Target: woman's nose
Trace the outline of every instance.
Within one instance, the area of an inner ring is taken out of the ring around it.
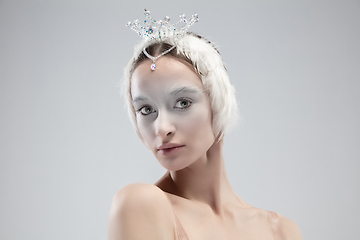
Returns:
[[[174,135],[174,134],[176,130],[171,118],[168,114],[162,113],[163,114],[159,114],[157,119],[156,120],[156,136],[157,136],[163,139],[171,136]]]

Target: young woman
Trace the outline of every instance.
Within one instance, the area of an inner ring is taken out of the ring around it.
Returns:
[[[182,36],[162,38],[143,42],[136,49],[134,55],[125,71],[124,90],[129,109],[129,113],[138,136],[155,156],[162,166],[169,171],[154,184],[131,184],[120,190],[114,197],[111,209],[109,225],[109,240],[126,240],[235,240],[266,239],[283,240],[287,239],[298,240],[302,239],[298,226],[292,221],[278,214],[253,207],[244,201],[235,193],[228,180],[224,164],[223,151],[223,139],[225,134],[237,118],[237,106],[234,92],[220,54],[210,42],[195,34],[183,32]]]

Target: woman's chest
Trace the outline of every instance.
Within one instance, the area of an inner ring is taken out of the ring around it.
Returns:
[[[194,222],[190,221],[188,223],[184,223],[184,229],[188,236],[189,240],[194,240],[192,239],[201,240],[236,240],[234,239],[243,240],[274,240],[272,231],[270,227],[267,223],[260,221],[258,222],[248,223],[226,224],[228,225],[221,224],[204,219],[202,222],[198,221]]]
[[[185,240],[269,240],[282,240],[274,229],[274,221],[270,220],[275,217],[270,217],[271,213],[265,210],[255,208],[248,205],[244,207],[231,204],[224,205],[221,209],[217,211],[213,209],[208,205],[197,201],[192,201],[169,194],[168,193],[168,198],[171,204],[177,220],[177,226],[175,226],[179,234],[177,234]],[[279,227],[277,224],[275,227]]]

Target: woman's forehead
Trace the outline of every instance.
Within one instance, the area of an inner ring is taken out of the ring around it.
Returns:
[[[156,60],[157,67],[155,71],[151,70],[150,67],[152,61],[145,61],[138,66],[135,70],[132,76],[131,81],[131,92],[137,88],[145,89],[157,87],[164,89],[169,93],[179,91],[202,91],[203,87],[202,82],[198,74],[181,62],[169,57],[163,57]]]

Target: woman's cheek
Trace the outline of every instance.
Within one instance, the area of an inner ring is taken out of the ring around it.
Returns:
[[[145,146],[146,144],[148,147],[148,142],[151,141],[151,137],[156,134],[155,133],[151,131],[153,131],[152,126],[146,118],[142,116],[139,116],[141,117],[137,119],[137,125],[140,133],[142,137],[145,142]]]
[[[189,134],[196,135],[200,134],[201,136],[209,134],[210,130],[212,134],[212,128],[211,117],[209,113],[209,111],[205,111],[208,109],[194,109],[193,114],[190,115],[187,120],[185,126],[183,126]]]

